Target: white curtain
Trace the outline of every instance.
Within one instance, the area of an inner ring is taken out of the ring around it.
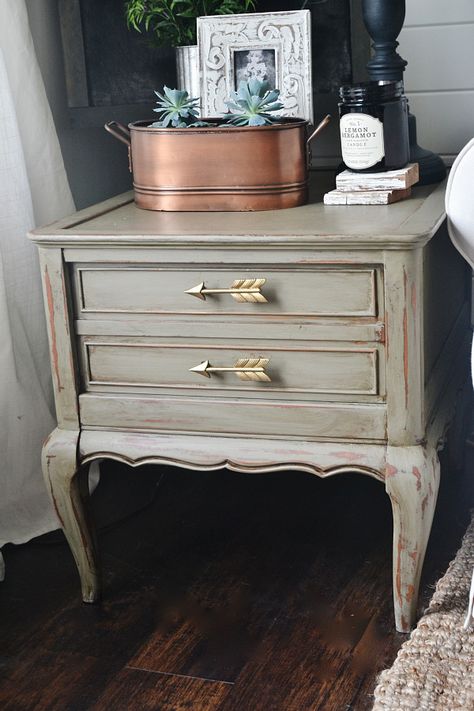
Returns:
[[[0,0],[0,549],[7,542],[21,543],[55,528],[59,525],[46,493],[42,478],[40,463],[41,443],[55,425],[47,341],[36,248],[25,235],[32,227],[51,222],[75,210],[54,125],[33,44],[24,0]],[[0,552],[0,580],[3,576],[3,560]]]

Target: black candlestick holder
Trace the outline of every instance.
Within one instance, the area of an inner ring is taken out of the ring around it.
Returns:
[[[403,26],[406,5],[405,0],[362,0],[363,17],[366,28],[372,40],[373,56],[366,66],[371,81],[396,81],[403,80],[403,76],[407,63],[397,52],[398,43],[397,38]],[[441,158],[436,154],[417,145],[417,139],[416,118],[409,112],[410,160],[419,164],[420,176],[420,184],[430,184],[443,180],[446,175],[446,168]]]

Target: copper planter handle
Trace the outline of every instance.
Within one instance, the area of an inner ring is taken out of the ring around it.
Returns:
[[[130,131],[127,127],[120,123],[116,121],[110,121],[105,124],[104,128],[112,135],[127,146],[128,150],[128,156],[129,170],[131,174],[133,170],[131,148],[131,136]]]
[[[311,143],[316,136],[327,126],[331,118],[331,114],[327,114],[322,120],[314,130],[309,137],[306,142],[307,149],[307,153],[308,169],[310,168],[311,162]]]
[[[331,118],[331,114],[329,114],[325,116],[312,133],[307,140],[307,145],[309,146],[312,141],[328,124]]]
[[[110,121],[105,124],[104,127],[109,133],[129,147],[131,144],[130,133],[129,129],[122,124],[116,121]]]

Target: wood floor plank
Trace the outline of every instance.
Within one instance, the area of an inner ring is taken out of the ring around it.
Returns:
[[[90,708],[90,711],[216,711],[229,692],[231,685],[225,683],[195,678],[144,672],[140,670],[126,668],[121,671],[114,679],[107,689]]]
[[[391,510],[382,484],[368,478],[341,475],[325,481],[295,471],[257,476],[226,472],[197,473],[168,468],[152,504],[114,525],[110,517],[112,500],[120,517],[127,513],[127,490],[140,487],[140,471],[112,465],[103,479],[101,498],[110,522],[100,535],[105,575],[105,599],[99,607],[80,603],[78,579],[70,553],[60,534],[6,550],[7,580],[0,587],[0,708],[9,711],[85,711],[91,709],[156,709],[160,711],[318,711],[369,711],[376,673],[390,664],[405,637],[394,632],[391,593]],[[429,598],[433,585],[455,552],[468,519],[473,494],[468,479],[444,476],[422,584],[421,604]],[[144,487],[149,495],[164,472],[150,469]]]
[[[311,503],[311,494],[315,495],[321,482],[305,481],[303,476],[299,484],[307,487],[308,493],[292,511],[294,520],[281,507],[281,502],[272,506],[267,492],[254,493],[253,501],[238,502],[247,515],[246,524],[242,516],[239,528],[221,529],[220,546],[214,549],[214,556],[196,579],[190,579],[187,589],[168,597],[173,602],[150,638],[129,663],[141,669],[210,677],[230,681],[234,680],[242,667],[250,658],[261,637],[280,614],[286,614],[289,604],[286,599],[297,591],[299,596],[298,604],[304,607],[311,595],[301,596],[302,581],[311,566],[317,570],[316,579],[324,572],[325,586],[332,584],[335,591],[342,581],[352,578],[352,566],[338,568],[327,554],[322,561],[318,559],[319,552],[317,542],[324,530],[331,532],[331,525],[320,511],[317,521],[313,518],[318,507],[316,500]],[[284,489],[288,487],[283,476],[273,483]],[[304,501],[309,502],[310,512],[304,510]],[[201,533],[206,524],[201,517],[200,522]],[[360,537],[351,536],[356,546]],[[354,553],[353,568],[359,559]],[[288,523],[292,530],[292,536],[288,535]],[[265,500],[267,509],[261,509]]]
[[[323,598],[321,591],[304,610],[298,609],[296,596],[290,603],[287,614],[280,618],[263,640],[257,652],[250,660],[237,679],[235,685],[219,711],[233,711],[244,708],[253,700],[255,711],[270,708],[274,711],[339,711],[344,708],[356,708],[357,699],[361,709],[369,707],[370,699],[365,680],[371,679],[391,661],[404,637],[392,634],[391,604],[390,587],[382,582],[378,574],[383,555],[379,555],[368,564],[362,565],[357,575],[331,597]],[[341,699],[345,700],[346,706],[341,706]]]
[[[115,677],[120,668],[106,661],[83,655],[67,654],[52,654],[36,646],[27,653],[3,661],[1,668],[0,695],[0,708],[5,711],[87,711],[111,679]]]

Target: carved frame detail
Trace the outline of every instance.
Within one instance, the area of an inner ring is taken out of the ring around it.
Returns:
[[[275,54],[275,85],[281,91],[280,98],[284,106],[282,113],[286,116],[303,118],[313,123],[310,10],[213,16],[198,18],[197,23],[201,84],[201,103],[203,116],[216,116],[228,111],[224,101],[234,89],[234,56],[237,51],[260,50],[273,50]]]

